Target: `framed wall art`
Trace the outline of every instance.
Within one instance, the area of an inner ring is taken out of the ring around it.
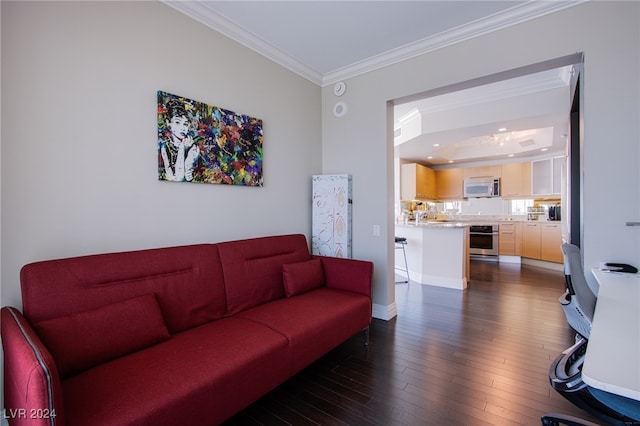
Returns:
[[[162,91],[157,91],[158,153],[158,180],[199,183],[224,184],[261,187],[263,183],[262,165],[263,161],[263,124],[261,119],[236,113],[232,111]]]

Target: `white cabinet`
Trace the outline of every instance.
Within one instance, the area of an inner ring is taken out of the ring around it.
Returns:
[[[339,174],[335,175],[312,175],[312,253],[315,255],[345,258],[351,258],[352,232],[352,176],[348,174]]]
[[[531,161],[532,189],[531,194],[535,196],[538,195],[556,195],[562,193],[562,176],[564,169],[563,164],[564,166],[565,157],[557,157],[549,159],[533,161]]]
[[[553,194],[561,194],[562,190],[563,174],[565,159],[565,157],[557,157],[552,159],[553,163],[552,167],[553,167],[552,173],[553,179]]]

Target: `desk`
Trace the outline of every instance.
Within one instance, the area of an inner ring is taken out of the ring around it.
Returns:
[[[583,380],[588,385],[601,390],[631,398],[640,401],[640,274],[612,273],[593,268],[592,272],[600,286],[589,340],[582,373]]]

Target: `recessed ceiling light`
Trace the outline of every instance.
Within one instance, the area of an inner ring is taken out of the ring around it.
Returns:
[[[543,151],[543,152],[548,150],[548,148],[542,148],[541,151]]]
[[[434,147],[438,147],[441,145],[438,143],[434,143],[433,145]]]
[[[433,157],[432,156],[428,156],[427,159],[433,159]]]
[[[453,163],[454,161],[453,160],[449,160],[448,163]]]
[[[503,127],[498,129],[499,132],[503,132],[507,130],[507,128]]]
[[[508,157],[514,157],[514,154],[509,154]]]

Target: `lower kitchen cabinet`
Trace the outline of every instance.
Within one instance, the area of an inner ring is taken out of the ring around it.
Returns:
[[[522,234],[520,223],[501,223],[499,227],[499,255],[521,256],[521,232]]]
[[[527,258],[540,259],[541,257],[541,228],[539,223],[527,222],[522,224],[522,256]]]
[[[560,222],[554,223],[543,223],[541,226],[541,260],[562,263],[563,261],[563,255],[561,250],[562,240],[562,236]]]
[[[562,241],[561,225],[560,222],[543,223],[527,222],[522,224],[522,250],[521,255],[524,257],[552,262],[563,263],[563,257],[561,249]]]

